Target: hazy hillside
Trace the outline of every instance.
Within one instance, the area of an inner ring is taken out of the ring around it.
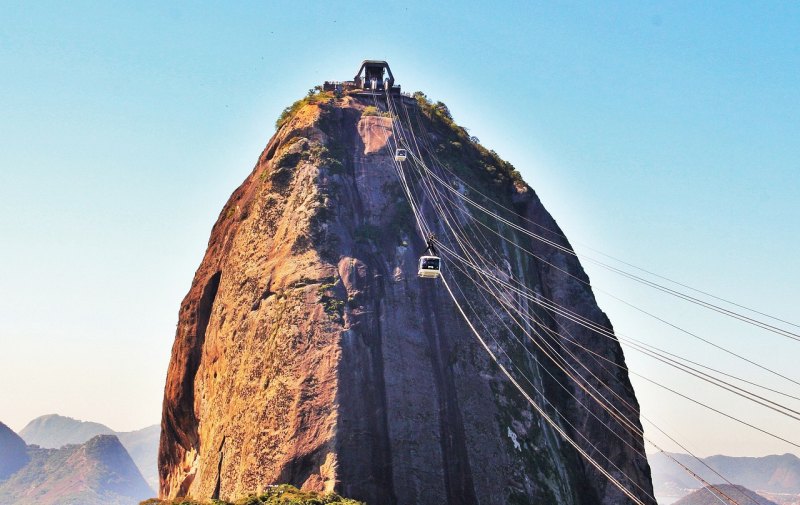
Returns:
[[[103,424],[78,420],[54,414],[39,417],[31,421],[21,430],[19,434],[27,444],[34,444],[44,448],[50,448],[57,449],[69,444],[81,444],[95,436],[103,434],[114,434],[113,430]]]
[[[152,492],[117,437],[110,435],[100,435],[81,445],[69,445],[60,449],[46,449],[28,446],[29,463],[0,484],[0,502],[4,505],[134,505],[151,496]]]
[[[781,455],[772,455],[758,458],[752,457],[733,457],[718,455],[704,459],[708,464],[737,484],[740,484],[751,489],[762,490],[778,493],[787,493],[800,494],[800,458],[789,453]]]
[[[716,505],[729,502],[729,498],[740,504],[755,505],[778,505],[778,504],[742,486],[734,486],[726,484],[715,486],[715,489],[711,488],[703,488],[695,491],[675,502],[673,505]]]
[[[781,498],[780,503],[792,503],[800,493],[800,458],[791,454],[760,457],[733,457],[720,455],[702,458],[702,462],[715,470],[734,484],[743,486],[761,493],[768,493],[772,496],[787,497],[788,502]],[[666,454],[658,453],[649,456],[654,488],[656,495],[680,497],[703,486],[679,466],[669,459]],[[708,468],[687,454],[670,454],[676,459],[707,481],[713,484],[721,484],[725,482]]]
[[[69,444],[81,444],[98,435],[116,435],[131,457],[148,484],[154,490],[158,489],[157,454],[160,432],[160,425],[155,425],[131,432],[116,432],[103,424],[78,420],[55,414],[51,414],[36,418],[30,422],[21,430],[20,435],[28,444],[35,444],[45,448],[60,448]]]
[[[4,480],[27,464],[29,460],[25,442],[20,437],[4,424],[0,421],[0,481]]]
[[[123,445],[149,485],[154,490],[158,490],[158,478],[157,457],[160,434],[160,425],[155,425],[131,432],[116,432],[115,434]]]

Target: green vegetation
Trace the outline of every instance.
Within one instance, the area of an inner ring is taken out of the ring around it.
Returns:
[[[372,116],[389,117],[391,116],[389,112],[380,110],[374,106],[366,106],[362,112],[362,116]]]
[[[330,277],[323,280],[326,282],[321,283],[317,291],[324,310],[329,315],[332,320],[342,320],[344,313],[344,308],[345,302],[342,300],[337,298],[329,293],[334,290],[339,283],[339,278]]]
[[[319,166],[323,166],[328,168],[331,174],[340,174],[344,172],[344,166],[341,160],[343,149],[339,144],[332,145],[332,150],[321,144],[313,144],[308,150],[303,152],[303,159],[316,161]]]
[[[334,320],[339,320],[343,317],[343,313],[345,302],[336,298],[332,297],[326,295],[322,297],[323,308],[328,315]]]
[[[418,103],[420,109],[444,138],[455,135],[458,139],[436,145],[436,155],[447,164],[458,167],[465,164],[477,167],[494,183],[499,184],[510,181],[516,184],[525,184],[520,174],[513,165],[501,159],[494,150],[489,150],[480,144],[477,138],[470,135],[467,129],[456,124],[447,106],[441,101],[432,102],[424,93],[417,91],[412,95]]]
[[[376,116],[380,115],[380,111],[374,106],[366,106],[362,112],[362,116]]]
[[[272,161],[274,169],[270,171],[264,169],[259,177],[262,182],[269,180],[277,191],[281,192],[287,189],[294,176],[294,171],[298,164],[304,157],[305,151],[308,146],[308,141],[304,138],[295,138],[290,141],[287,146],[283,146],[276,158]]]
[[[286,150],[281,156],[275,163],[276,168],[292,168],[296,167],[298,163],[302,158],[303,152],[299,151],[290,152]]]
[[[323,103],[334,99],[333,93],[322,91],[321,87],[318,86],[309,90],[307,96],[295,102],[290,106],[285,108],[281,113],[275,124],[278,130],[283,126],[305,105]]]
[[[139,505],[365,505],[364,503],[341,497],[334,493],[321,494],[319,493],[302,491],[293,486],[287,484],[271,487],[264,493],[257,495],[251,495],[232,502],[220,500],[188,500],[184,499],[166,500],[151,499],[144,501]]]

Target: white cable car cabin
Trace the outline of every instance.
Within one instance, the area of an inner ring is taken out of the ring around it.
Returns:
[[[406,161],[407,157],[407,153],[406,149],[398,148],[396,151],[394,159],[399,162],[401,162]]]
[[[427,241],[427,247],[419,261],[418,276],[424,278],[437,278],[440,276],[441,268],[441,259],[434,244],[435,237],[432,234]]]
[[[421,256],[419,261],[418,276],[424,278],[438,278],[440,275],[441,259],[437,256],[432,256],[424,255],[426,256]]]

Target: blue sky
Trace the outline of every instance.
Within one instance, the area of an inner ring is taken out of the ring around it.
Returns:
[[[800,96],[800,5],[788,2],[405,2],[286,2],[188,3],[170,2],[3,2],[0,22],[0,261],[4,268],[0,305],[0,420],[19,430],[32,417],[52,412],[105,423],[121,431],[158,423],[164,380],[180,302],[203,255],[212,223],[231,192],[248,175],[283,108],[326,79],[350,79],[364,58],[388,59],[399,84],[446,102],[457,121],[519,169],[579,250],[584,244],[759,309],[797,321],[797,251],[800,244]],[[651,293],[588,264],[593,284],[795,377],[798,343],[726,321]],[[701,412],[639,381],[633,380],[645,413],[673,431],[700,453],[759,454],[793,449]],[[639,316],[598,291],[598,299],[620,331],[785,389],[790,389]],[[796,432],[796,426],[710,392],[628,351],[630,367],[715,401],[785,435]]]

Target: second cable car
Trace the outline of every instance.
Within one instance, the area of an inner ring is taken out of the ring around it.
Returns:
[[[397,161],[402,162],[406,160],[407,158],[407,153],[406,149],[398,148],[395,153],[394,159]]]
[[[439,278],[441,271],[441,259],[433,243],[435,237],[431,236],[428,241],[426,250],[419,260],[418,276],[424,278]]]

